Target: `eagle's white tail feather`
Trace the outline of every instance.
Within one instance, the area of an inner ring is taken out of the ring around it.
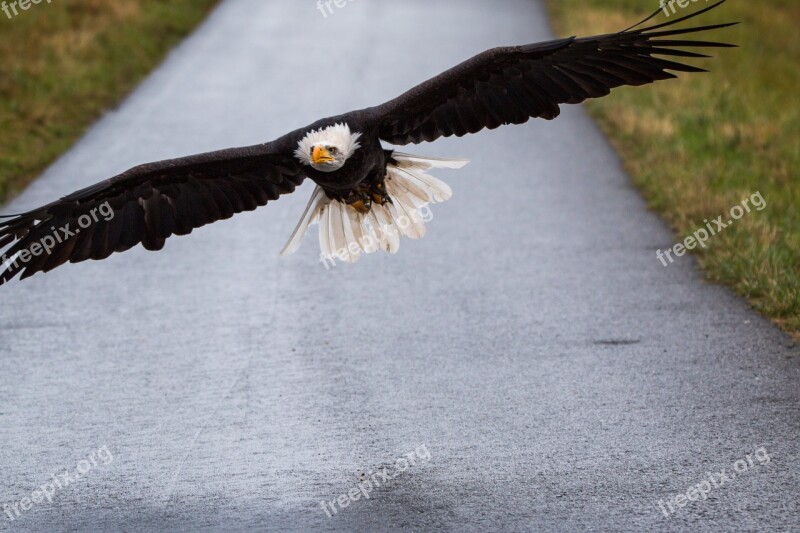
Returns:
[[[419,209],[428,203],[422,201],[418,207],[415,203],[400,186],[389,186],[389,180],[387,180],[387,191],[393,200],[393,204],[387,204],[397,227],[402,234],[412,239],[418,239],[423,237],[425,233],[425,225],[419,213]],[[391,180],[391,182],[397,182],[397,180]]]
[[[354,209],[346,209],[345,212],[349,219],[349,223],[353,238],[353,241],[358,242],[365,242],[365,230],[368,231],[368,228],[363,227],[366,225],[362,222],[363,215]],[[366,253],[371,253],[370,251],[362,250]]]
[[[342,220],[344,227],[345,235],[345,239],[347,243],[348,257],[348,262],[354,262],[358,260],[362,252],[360,248],[356,249],[349,246],[349,243],[358,242],[351,220],[349,211],[355,211],[351,209],[342,209]]]
[[[394,228],[394,220],[387,206],[377,205],[372,208],[370,212],[373,229],[373,235],[377,235],[380,249],[394,255],[399,249],[400,240],[397,232],[390,231],[389,228]]]
[[[441,168],[460,169],[470,162],[465,159],[449,159],[426,156],[418,156],[411,154],[394,151],[391,156],[398,161],[400,167],[413,166],[427,170],[431,168]]]
[[[328,202],[321,207],[319,219],[319,243],[322,254],[327,257],[331,256],[330,237],[330,211],[329,207],[332,202]]]
[[[343,250],[342,260],[350,263],[350,253],[348,247],[348,242],[344,227],[344,217],[346,216],[344,212],[344,205],[340,202],[333,202],[330,206],[331,220],[331,248],[332,252],[336,253]]]
[[[311,224],[318,221],[321,207],[331,201],[320,187],[316,186],[301,218],[294,230],[289,240],[280,253],[282,256],[294,253],[299,247]]]
[[[444,202],[452,197],[452,190],[447,184],[428,174],[422,169],[418,167],[396,168],[388,167],[388,174],[395,177],[405,175],[406,180],[400,180],[404,185],[412,184],[416,185],[423,190],[429,202],[438,203]]]
[[[426,190],[415,180],[408,179],[406,180],[396,180],[392,180],[394,186],[406,192],[415,204],[419,206],[429,203],[430,199],[430,196]]]
[[[363,215],[346,203],[330,199],[319,186],[316,187],[301,219],[281,253],[286,256],[297,250],[310,225],[319,222],[319,242],[323,260],[339,259],[346,262],[355,262],[364,254],[369,254],[381,250],[395,254],[399,248],[401,235],[416,239],[422,238],[426,233],[425,221],[419,211],[431,203],[438,203],[448,200],[452,195],[452,190],[448,185],[424,172],[432,168],[462,168],[469,161],[425,157],[397,152],[393,152],[392,157],[395,161],[387,165],[386,190],[392,202],[383,205],[373,203],[369,213]]]
[[[389,247],[386,236],[380,232],[376,232],[375,228],[380,228],[382,225],[378,214],[379,210],[377,207],[373,207],[370,212],[363,216],[366,224],[365,240],[362,244],[362,248],[366,244],[371,250],[376,251],[382,250],[389,252]]]

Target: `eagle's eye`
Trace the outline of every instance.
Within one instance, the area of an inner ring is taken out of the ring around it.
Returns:
[[[328,149],[329,153],[334,154],[338,153],[338,149],[335,147],[331,147]]]

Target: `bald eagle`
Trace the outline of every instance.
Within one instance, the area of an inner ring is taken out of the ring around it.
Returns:
[[[719,6],[723,0],[697,12],[666,23],[641,27],[661,10],[622,32],[582,38],[571,37],[533,44],[490,49],[380,105],[320,120],[270,142],[141,165],[26,213],[4,217],[0,225],[0,249],[7,248],[2,258],[1,285],[21,273],[21,279],[51,270],[68,261],[101,260],[141,244],[148,250],[160,250],[171,235],[187,235],[195,228],[254,209],[291,192],[308,176],[317,186],[282,254],[295,252],[311,224],[319,223],[319,242],[323,256],[354,262],[362,255],[378,251],[397,252],[400,237],[421,238],[426,230],[420,211],[430,203],[443,202],[452,196],[449,186],[427,173],[434,168],[461,168],[467,161],[418,156],[383,147],[383,142],[398,146],[473,133],[507,124],[521,124],[533,117],[553,119],[560,114],[559,104],[574,104],[609,94],[611,89],[625,85],[642,85],[676,76],[668,71],[701,72],[705,70],[663,57],[694,58],[710,57],[685,48],[733,46],[724,43],[675,39],[679,35],[703,32],[733,25],[719,24],[677,29],[672,26]]]

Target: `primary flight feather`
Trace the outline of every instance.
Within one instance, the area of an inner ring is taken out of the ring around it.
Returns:
[[[171,235],[185,235],[202,226],[263,205],[293,191],[307,176],[317,184],[312,197],[282,254],[296,251],[311,224],[318,223],[321,255],[350,262],[378,250],[397,252],[400,237],[421,238],[426,230],[419,210],[428,204],[448,200],[451,188],[426,172],[433,168],[461,168],[467,161],[416,156],[383,147],[382,142],[401,146],[526,122],[533,117],[552,119],[558,116],[561,104],[572,104],[607,95],[611,89],[625,85],[641,85],[676,76],[670,72],[704,72],[699,68],[666,58],[709,58],[686,48],[733,46],[728,44],[674,37],[731,26],[723,24],[677,29],[671,26],[717,7],[723,0],[695,13],[666,23],[638,28],[661,10],[633,27],[617,33],[581,38],[573,37],[520,46],[494,48],[472,58],[381,105],[326,118],[267,143],[141,165],[41,207],[0,221],[0,249],[4,249],[0,285],[21,274],[21,279],[72,262],[103,259],[141,244],[148,250],[160,250]]]

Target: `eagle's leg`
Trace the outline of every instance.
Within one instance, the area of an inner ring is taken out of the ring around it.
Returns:
[[[391,199],[388,194],[386,188],[384,180],[382,179],[371,187],[370,194],[372,201],[381,205],[385,205],[387,202],[391,204]]]
[[[355,189],[353,189],[345,200],[346,203],[362,214],[367,214],[370,210],[373,202],[382,205],[392,201],[391,200],[386,190],[385,182],[381,180],[373,184],[361,184]]]
[[[368,195],[354,189],[345,200],[347,204],[355,209],[359,213],[366,214],[371,210],[372,200]]]

